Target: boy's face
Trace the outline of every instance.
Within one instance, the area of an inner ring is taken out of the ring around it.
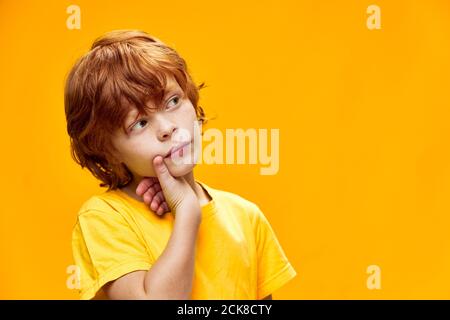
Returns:
[[[152,163],[155,156],[161,155],[171,174],[175,177],[183,176],[191,172],[195,164],[193,160],[194,147],[194,134],[197,134],[196,139],[200,139],[197,130],[194,130],[194,124],[197,120],[195,110],[191,102],[176,81],[172,78],[168,78],[165,94],[162,104],[161,109],[149,111],[146,115],[138,115],[137,109],[133,108],[129,113],[125,121],[126,133],[119,129],[114,134],[112,142],[118,152],[117,156],[133,174],[135,180],[144,177],[156,177]],[[173,155],[167,156],[171,149],[186,143],[190,143],[183,150],[183,156],[178,151]],[[185,161],[185,156],[192,160]]]

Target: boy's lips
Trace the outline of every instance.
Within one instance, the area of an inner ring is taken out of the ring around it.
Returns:
[[[172,153],[173,153],[190,144],[191,142],[189,141],[187,142],[182,143],[177,146],[171,148],[169,152],[166,154],[164,158],[166,158],[170,157]]]

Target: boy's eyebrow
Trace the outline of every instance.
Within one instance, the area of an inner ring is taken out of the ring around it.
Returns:
[[[131,110],[125,120],[125,125],[127,125],[133,121],[134,121],[140,116],[139,112],[135,109]]]
[[[166,85],[164,91],[166,93],[170,91],[177,91],[179,90],[183,91],[179,84],[175,79],[171,78],[171,80],[166,82]]]
[[[169,85],[171,86],[166,86],[165,90],[164,91],[165,95],[166,95],[171,92],[173,91],[177,91],[178,89],[176,85]]]
[[[126,124],[131,123],[137,119],[140,115],[140,114],[137,109],[132,109],[128,114],[126,118],[125,119],[125,125],[128,125]],[[171,85],[167,85],[165,89],[165,95],[169,94],[169,93],[174,91],[178,91],[180,89],[174,84],[169,84]]]

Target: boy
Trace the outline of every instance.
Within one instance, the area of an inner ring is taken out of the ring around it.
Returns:
[[[119,30],[108,33],[94,42],[90,51],[77,61],[68,76],[65,89],[65,111],[73,158],[82,168],[86,167],[108,190],[87,200],[81,207],[72,235],[72,246],[75,263],[80,269],[80,299],[104,298],[115,299],[271,299],[271,294],[294,277],[296,272],[287,259],[269,223],[257,205],[232,193],[218,190],[194,179],[193,170],[196,163],[178,160],[195,155],[195,139],[199,139],[193,123],[206,121],[203,110],[198,104],[198,91],[203,85],[196,87],[188,72],[185,61],[172,49],[159,40],[141,31],[131,30]]]

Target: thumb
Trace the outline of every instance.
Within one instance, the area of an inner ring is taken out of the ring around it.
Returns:
[[[156,156],[153,160],[153,165],[158,179],[161,185],[165,187],[169,183],[174,179],[170,173],[168,169],[161,156]]]

